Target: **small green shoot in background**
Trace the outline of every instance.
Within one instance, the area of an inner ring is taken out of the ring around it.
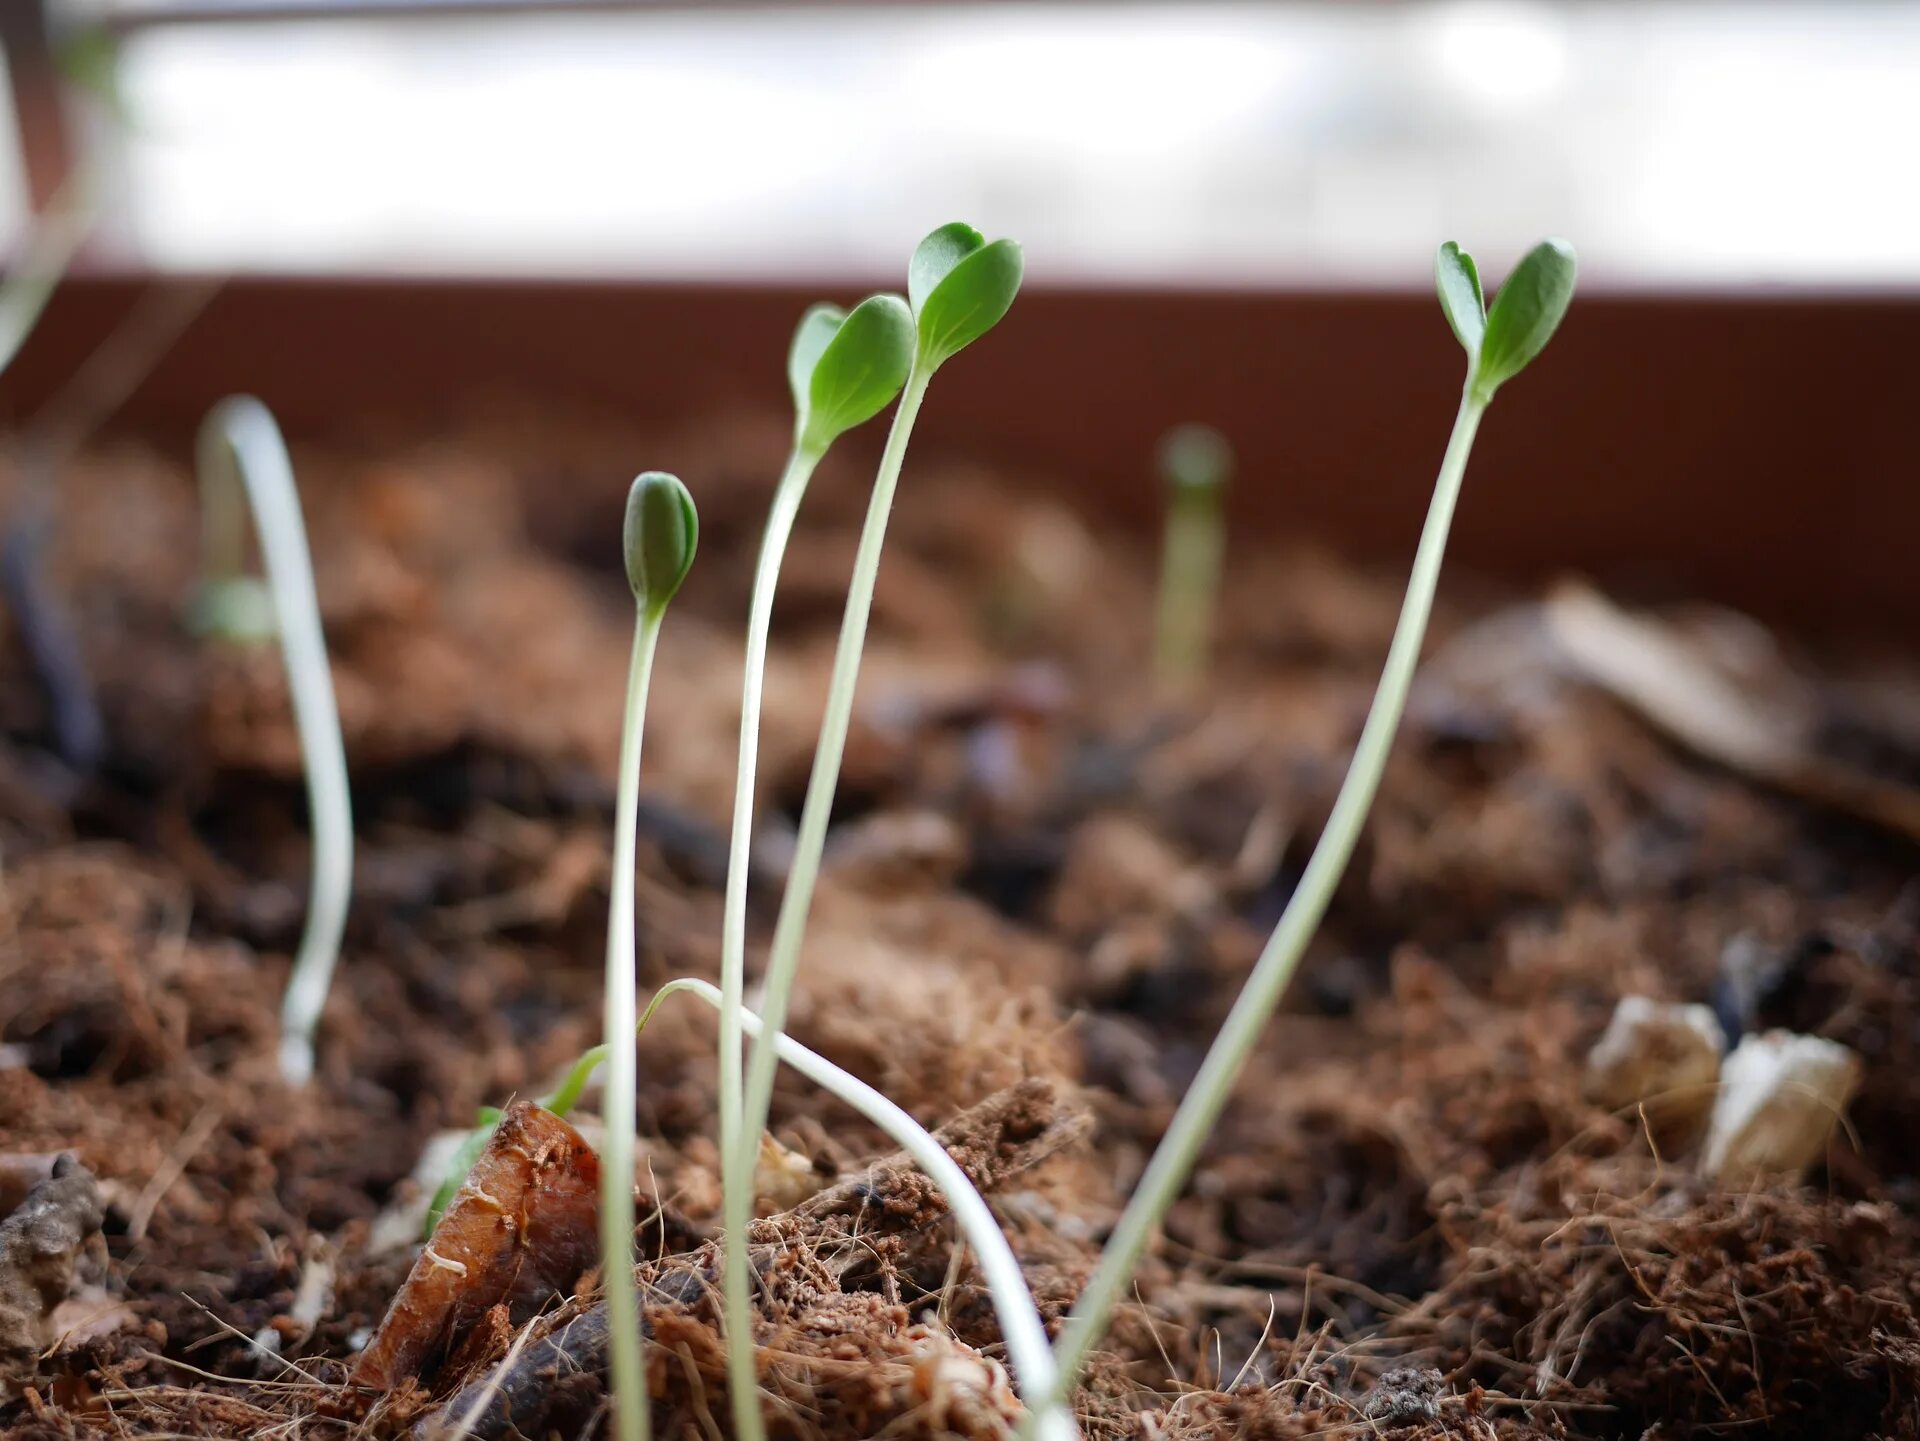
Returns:
[[[251,508],[269,594],[268,610],[280,640],[305,773],[312,834],[311,882],[306,922],[282,1001],[280,1059],[281,1074],[292,1085],[308,1082],[314,1066],[314,1038],[340,950],[350,896],[353,861],[352,817],[344,748],[301,509],[288,450],[270,411],[258,400],[242,396],[225,399],[208,414],[199,436],[198,465],[203,506],[227,515],[236,531],[243,508]]]
[[[1448,533],[1475,434],[1492,396],[1542,351],[1569,307],[1577,270],[1573,251],[1564,241],[1546,240],[1522,258],[1488,311],[1471,258],[1450,242],[1439,249],[1436,280],[1442,308],[1468,355],[1467,376],[1382,677],[1335,805],[1295,892],[1140,1179],[1056,1344],[1061,1397],[1069,1392],[1127,1289],[1144,1250],[1185,1183],[1247,1059],[1288,985],[1356,846],[1399,725],[1428,623]]]
[[[1157,459],[1167,490],[1167,512],[1157,604],[1154,672],[1161,695],[1178,695],[1190,689],[1205,674],[1211,642],[1225,542],[1223,493],[1233,471],[1234,454],[1223,434],[1209,426],[1192,424],[1175,427],[1160,441]]]

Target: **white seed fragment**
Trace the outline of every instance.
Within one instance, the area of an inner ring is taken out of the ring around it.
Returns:
[[[1605,1031],[1588,1056],[1585,1078],[1586,1093],[1597,1103],[1615,1110],[1639,1105],[1665,1125],[1693,1125],[1704,1120],[1713,1105],[1725,1035],[1711,1010],[1704,1005],[1661,1002],[1637,995],[1621,998]]]
[[[820,1174],[810,1159],[786,1146],[769,1132],[762,1132],[754,1175],[755,1202],[765,1202],[775,1211],[792,1209],[822,1190],[830,1178]]]
[[[1746,1037],[1727,1059],[1722,1070],[1722,1088],[1714,1108],[1702,1161],[1703,1172],[1726,1186],[1748,1186],[1764,1178],[1794,1179],[1820,1156],[1858,1086],[1861,1073],[1859,1058],[1847,1047],[1825,1039],[1777,1030]]]
[[[468,1268],[465,1263],[443,1256],[434,1250],[430,1244],[423,1248],[424,1257],[436,1268],[451,1271],[464,1278],[468,1273]]]

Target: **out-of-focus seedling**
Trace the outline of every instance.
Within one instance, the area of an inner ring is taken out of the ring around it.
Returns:
[[[19,258],[0,285],[0,374],[8,368],[27,339],[92,228],[98,211],[94,182],[89,172],[78,172],[61,186],[44,211],[35,217],[28,228]]]
[[[771,1099],[776,1062],[851,718],[861,657],[888,520],[913,426],[931,379],[940,366],[997,324],[1011,306],[1022,279],[1021,247],[1007,239],[990,242],[966,224],[954,223],[934,231],[919,244],[909,265],[910,316],[898,312],[889,333],[887,381],[903,373],[904,383],[862,528],[792,862],[776,923],[764,980],[764,1039],[754,1049],[741,1117],[724,1160],[727,1170],[724,1193],[727,1246],[724,1291],[729,1330],[729,1387],[734,1426],[743,1441],[764,1437],[748,1321],[751,1303],[743,1240],[752,1211],[751,1178]],[[735,854],[729,884],[744,870],[742,855]],[[722,1036],[722,1066],[730,1065],[729,1038]]]
[[[307,918],[282,1002],[280,1068],[289,1084],[302,1085],[312,1076],[313,1040],[339,954],[351,888],[353,844],[347,765],[299,499],[287,448],[271,413],[259,400],[242,396],[225,399],[209,413],[199,433],[198,464],[203,502],[239,518],[242,493],[252,512],[302,750],[312,829],[312,866]]]
[[[1330,817],[1291,899],[1135,1189],[1056,1345],[1062,1394],[1069,1390],[1127,1287],[1140,1256],[1189,1176],[1240,1071],[1282,996],[1354,850],[1401,719],[1430,613],[1447,536],[1474,436],[1492,395],[1531,361],[1549,341],[1570,303],[1575,281],[1575,255],[1565,242],[1549,239],[1522,258],[1489,310],[1484,308],[1473,260],[1452,243],[1441,246],[1436,266],[1441,306],[1468,355],[1468,371],[1454,428],[1445,453],[1382,678]]]
[[[634,1270],[634,1174],[637,1119],[637,991],[634,926],[639,774],[645,711],[662,618],[692,565],[698,538],[698,515],[688,490],[674,475],[649,471],[635,479],[629,493],[623,531],[624,562],[637,610],[619,762],[605,981],[604,1036],[608,1073],[604,1092],[600,1224],[603,1286],[607,1300],[615,1434],[623,1441],[640,1441],[651,1432]]]
[[[1158,462],[1169,492],[1157,605],[1154,677],[1162,694],[1175,695],[1189,688],[1206,670],[1224,547],[1223,493],[1233,468],[1233,451],[1223,435],[1209,426],[1189,424],[1170,430],[1159,445]]]
[[[762,1434],[754,1395],[757,1385],[747,1281],[746,1220],[751,1208],[752,1158],[740,1162],[743,1097],[742,1010],[744,1006],[746,910],[763,683],[772,608],[782,560],[808,481],[828,449],[840,435],[878,414],[898,394],[912,364],[914,332],[912,313],[897,295],[870,296],[850,312],[823,303],[808,309],[796,330],[788,356],[788,375],[795,407],[794,440],[774,495],[754,574],[748,624],[728,871],[723,904],[718,1079],[723,1190],[728,1198],[744,1195],[738,1215],[729,1208],[722,1268],[739,1282],[726,1288],[730,1388],[734,1391],[736,1426],[747,1439]]]
[[[240,645],[264,644],[275,637],[279,629],[270,581],[248,570],[247,505],[240,489],[203,465],[200,472],[202,545],[200,583],[188,607],[187,624],[196,635]]]

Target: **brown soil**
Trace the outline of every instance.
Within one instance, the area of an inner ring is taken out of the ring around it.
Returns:
[[[95,1317],[42,1355],[0,1416],[14,1436],[393,1436],[437,1422],[445,1398],[532,1340],[503,1314],[481,1323],[449,1362],[366,1411],[344,1379],[413,1264],[403,1209],[427,1141],[545,1083],[596,1036],[611,799],[630,610],[616,566],[623,485],[639,462],[673,464],[700,499],[704,550],[664,637],[647,740],[639,903],[642,985],[715,971],[746,584],[781,428],[744,420],[660,442],[587,426],[492,425],[452,442],[298,454],[354,779],[359,849],[353,914],[311,1090],[292,1094],[274,1076],[275,1007],[302,916],[305,803],[277,654],[212,650],[183,633],[196,537],[192,485],[178,463],[139,446],[98,451],[63,480],[51,570],[96,681],[109,744],[97,774],[75,777],[52,756],[50,707],[15,633],[0,658],[0,1155],[74,1154],[97,1177],[106,1220]],[[1324,929],[1079,1399],[1086,1436],[1920,1437],[1920,917],[1911,847],[1688,758],[1554,664],[1529,601],[1455,576],[1369,833]],[[1061,1316],[1304,862],[1343,771],[1397,608],[1400,583],[1297,550],[1236,553],[1219,664],[1203,703],[1157,707],[1144,686],[1151,555],[1023,486],[923,458],[908,477],[888,552],[831,852],[807,947],[793,1031],[934,1125],[1026,1081],[1081,1118],[1028,1167],[980,1164],[1050,1320]],[[991,1307],[935,1210],[902,1203],[884,1225],[777,1226],[764,1390],[783,1436],[1003,1436],[1011,1409]],[[1582,1098],[1580,1062],[1621,994],[1713,1001],[1738,1026],[1791,1025],[1856,1047],[1866,1071],[1850,1130],[1800,1186],[1718,1193],[1639,1124]],[[673,1437],[726,1433],[722,1365],[703,1281],[717,1209],[711,1016],[695,1003],[666,1008],[643,1039],[641,1099],[658,1425]],[[755,944],[763,943],[809,758],[863,494],[849,464],[817,481],[786,568],[767,690]],[[1834,744],[1881,770],[1916,768],[1912,670],[1822,670]],[[883,1138],[790,1076],[777,1093],[776,1134],[815,1174],[873,1202]],[[604,1415],[596,1377],[575,1377],[552,1434],[593,1432]],[[584,1288],[542,1335],[592,1304]]]

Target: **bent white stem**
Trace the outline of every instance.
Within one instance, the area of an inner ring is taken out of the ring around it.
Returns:
[[[639,779],[646,704],[662,616],[642,610],[637,622],[630,666],[619,764],[604,998],[604,1041],[607,1069],[603,1110],[605,1133],[601,1158],[600,1237],[603,1281],[609,1308],[609,1345],[615,1432],[620,1441],[645,1441],[652,1430],[634,1272],[635,1201],[633,1188],[637,1118],[637,981],[635,971],[635,876]]]
[[[800,504],[821,452],[796,444],[774,495],[755,571],[747,635],[735,793],[722,921],[718,1106],[723,1189],[723,1310],[726,1325],[730,1405],[735,1431],[742,1441],[761,1441],[765,1433],[758,1403],[758,1382],[744,1235],[752,1204],[753,1152],[740,1164],[743,1069],[741,1015],[744,1004],[746,914],[763,684],[772,608],[782,560]]]
[[[862,653],[889,515],[911,433],[932,372],[916,362],[903,390],[881,460],[859,542],[830,679],[829,690],[793,854],[766,966],[762,1015],[768,1034],[777,1039],[783,1032],[849,730]],[[777,1049],[763,1044],[755,1046],[748,1072],[744,1109],[734,1162],[740,1175],[749,1175],[770,1108]]]
[[[1410,575],[1409,586],[1376,695],[1330,817],[1299,884],[1125,1208],[1094,1273],[1070,1315],[1057,1346],[1057,1401],[1072,1387],[1092,1348],[1100,1341],[1148,1243],[1185,1184],[1243,1066],[1286,989],[1348,863],[1376,793],[1404,709],[1425,633],[1449,530],[1471,445],[1486,403],[1469,392],[1462,399]]]
[[[198,461],[204,495],[237,481],[247,496],[274,604],[296,726],[301,745],[310,813],[312,862],[307,918],[283,999],[279,1059],[282,1076],[293,1086],[307,1083],[314,1067],[313,1041],[339,953],[349,901],[353,859],[352,823],[346,759],[299,499],[286,446],[271,413],[256,398],[232,396],[215,407],[201,427]]]
[[[1077,1434],[1070,1414],[1057,1398],[1056,1365],[1040,1315],[1017,1258],[983,1197],[947,1151],[914,1118],[885,1095],[788,1036],[772,1033],[762,1018],[743,1008],[739,1014],[745,1031],[757,1040],[756,1053],[774,1055],[866,1118],[904,1149],[940,1190],[960,1230],[973,1251],[994,1307],[1019,1389],[1032,1408],[1047,1407],[1033,1418],[1034,1432],[1046,1441],[1071,1441]],[[724,1003],[718,988],[702,980],[683,977],[661,987],[648,1008],[647,1016],[669,995],[679,992],[694,994],[718,1010]]]
[[[92,175],[82,170],[66,180],[42,213],[32,219],[19,260],[9,270],[0,289],[0,373],[6,370],[27,340],[71,262],[93,228],[97,208]]]

